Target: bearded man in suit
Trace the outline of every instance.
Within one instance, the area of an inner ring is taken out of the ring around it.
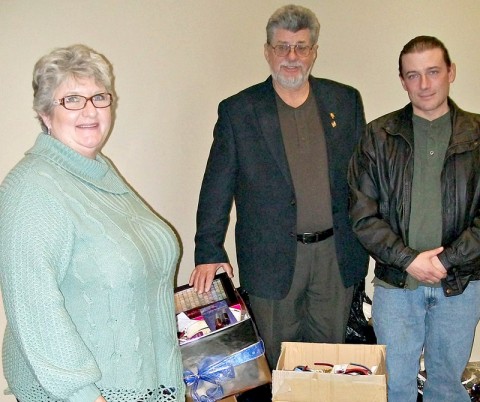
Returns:
[[[348,216],[347,167],[354,148],[365,127],[364,110],[359,92],[352,87],[332,81],[311,77],[311,71],[316,59],[320,25],[313,11],[300,6],[288,5],[277,10],[268,21],[264,53],[272,74],[265,82],[253,86],[221,102],[214,131],[214,139],[203,180],[198,206],[195,257],[195,266],[189,281],[200,294],[209,290],[215,274],[221,267],[232,277],[234,272],[223,247],[233,201],[236,207],[236,247],[240,284],[248,293],[254,318],[266,348],[266,355],[271,368],[276,365],[282,341],[342,343],[344,339],[353,293],[353,286],[364,279],[368,265],[368,256],[353,234]]]

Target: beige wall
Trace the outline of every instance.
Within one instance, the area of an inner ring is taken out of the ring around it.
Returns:
[[[267,19],[274,10],[288,2],[273,0],[138,0],[36,0],[0,0],[0,75],[1,79],[0,116],[2,127],[0,138],[0,178],[1,180],[32,144],[40,129],[31,108],[31,71],[36,60],[52,48],[82,42],[105,54],[113,63],[116,75],[116,89],[119,97],[116,124],[104,153],[111,157],[126,178],[155,209],[172,223],[181,236],[184,249],[178,276],[179,285],[185,283],[193,266],[193,243],[197,198],[216,118],[216,107],[220,100],[266,78],[269,71],[263,57],[264,29]],[[397,79],[397,57],[402,45],[417,34],[437,35],[445,42],[457,64],[457,79],[450,93],[460,106],[479,113],[480,76],[479,72],[480,4],[479,0],[303,0],[302,4],[316,11],[321,23],[319,55],[313,74],[353,85],[361,91],[368,120],[403,106],[408,100]],[[232,230],[228,234],[227,247],[234,261]],[[472,358],[480,361],[480,346],[476,345]],[[9,401],[13,398],[0,395],[0,401]],[[6,320],[0,315],[0,331]]]

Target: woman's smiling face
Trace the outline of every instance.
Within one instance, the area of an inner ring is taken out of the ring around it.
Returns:
[[[94,159],[104,144],[110,130],[111,124],[111,107],[101,108],[96,108],[90,99],[82,110],[68,110],[60,104],[55,106],[51,115],[42,117],[52,136],[82,155],[89,158]],[[98,85],[93,78],[77,78],[71,77],[59,86],[54,93],[54,99],[58,100],[70,95],[79,95],[89,98],[94,95],[107,92],[105,87]]]

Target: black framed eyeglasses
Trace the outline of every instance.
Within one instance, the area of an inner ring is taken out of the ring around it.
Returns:
[[[65,109],[70,110],[80,110],[85,108],[88,101],[92,101],[91,102],[95,108],[105,108],[109,107],[112,103],[112,94],[104,92],[106,93],[99,93],[87,98],[87,97],[79,95],[69,95],[59,99],[52,101],[56,105],[62,105]]]
[[[297,44],[293,45],[287,44],[281,44],[274,46],[269,44],[272,48],[276,56],[280,57],[284,57],[290,54],[292,47],[295,53],[298,57],[307,57],[313,49],[314,45],[311,46],[303,44]]]

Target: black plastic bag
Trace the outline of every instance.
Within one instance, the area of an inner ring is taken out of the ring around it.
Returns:
[[[363,309],[363,303],[372,304],[371,300],[365,292],[365,280],[364,280],[354,286],[354,292],[349,319],[347,325],[345,342],[349,344],[376,344],[377,342],[373,327],[369,323],[365,316]]]

